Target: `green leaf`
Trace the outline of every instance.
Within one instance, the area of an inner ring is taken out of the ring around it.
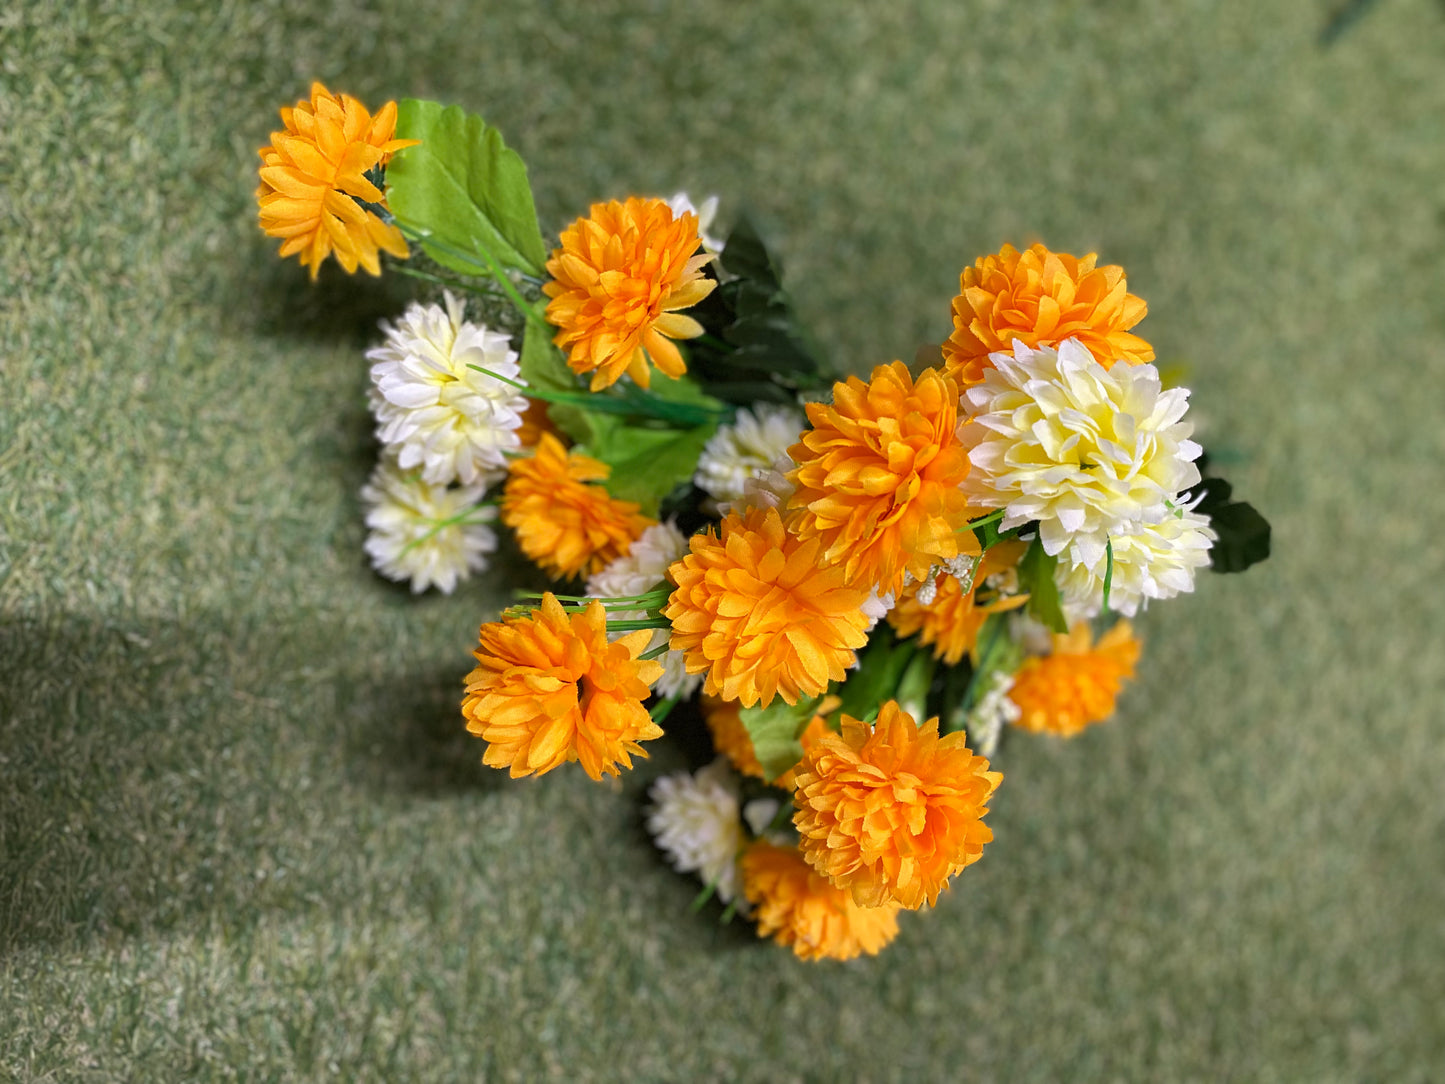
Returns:
[[[739,715],[752,741],[755,755],[767,779],[771,781],[794,767],[802,757],[803,750],[799,738],[813,717],[822,697],[797,701],[797,705],[789,706],[780,697],[766,708],[759,706],[740,709]]]
[[[671,427],[618,414],[584,412],[590,434],[578,450],[611,466],[612,472],[604,485],[614,497],[639,503],[644,514],[656,517],[661,500],[693,476],[703,447],[716,430],[717,420],[686,428]],[[723,404],[705,395],[688,377],[674,379],[657,372],[652,378],[649,393],[662,401],[720,410]]]
[[[1201,485],[1204,495],[1194,510],[1209,517],[1211,527],[1218,536],[1210,551],[1212,570],[1223,573],[1241,572],[1270,556],[1271,528],[1267,520],[1248,503],[1231,501],[1232,486],[1222,478],[1206,478]]]
[[[1067,623],[1064,617],[1054,576],[1057,559],[1045,553],[1041,541],[1036,538],[1031,542],[1018,567],[1019,589],[1029,594],[1028,612],[1037,619],[1055,632],[1067,632]]]
[[[870,635],[869,642],[859,654],[859,665],[835,691],[843,701],[838,711],[864,721],[875,720],[883,701],[895,699],[906,670],[919,652],[913,639],[898,640],[891,627],[881,622]]]
[[[456,106],[446,107],[435,101],[406,99],[399,105],[396,138],[421,140],[421,144],[398,153],[386,168],[387,204],[400,223],[434,237],[440,244],[421,243],[427,254],[441,265],[466,274],[490,273],[482,249],[499,265],[539,276],[548,256],[540,231],[526,168],[520,157],[506,146],[499,133],[480,118]],[[477,257],[470,262],[451,249]]]
[[[551,340],[555,332],[551,326],[539,320],[529,320],[526,327],[519,362],[520,378],[530,386],[549,391],[579,393],[584,390]],[[576,443],[584,444],[593,438],[592,414],[573,404],[551,403],[546,411],[552,422]]]

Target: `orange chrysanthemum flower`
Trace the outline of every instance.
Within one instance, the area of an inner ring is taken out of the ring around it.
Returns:
[[[549,592],[531,615],[481,626],[476,667],[467,678],[462,708],[468,731],[489,742],[482,762],[493,767],[508,767],[512,777],[545,773],[569,761],[578,761],[593,780],[632,766],[630,754],[647,755],[637,744],[663,734],[642,704],[663,669],[661,663],[637,659],[651,641],[651,630],[642,630],[608,641],[605,608],[595,599],[584,613],[567,613]]]
[[[688,673],[706,672],[703,692],[747,705],[770,704],[776,694],[792,705],[802,696],[819,695],[856,661],[855,650],[865,644],[868,619],[860,610],[868,590],[846,584],[841,568],[822,564],[818,540],[801,541],[786,531],[776,509],[752,508],[744,519],[733,513],[722,522],[720,537],[709,532],[691,537],[689,553],[670,566],[668,576],[676,586],[663,612],[672,622],[671,648],[683,651]]]
[[[1112,714],[1124,679],[1133,678],[1141,647],[1128,621],[1119,621],[1094,645],[1088,622],[1080,622],[1067,634],[1055,634],[1052,654],[1028,659],[1017,672],[1009,695],[1022,712],[1015,724],[1028,730],[1073,737],[1089,724],[1103,721]]]
[[[978,543],[966,526],[971,511],[959,486],[969,472],[969,461],[955,434],[959,393],[953,381],[927,368],[915,384],[903,362],[875,368],[868,384],[855,377],[834,385],[832,404],[814,403],[805,407],[812,426],[788,452],[797,466],[788,476],[798,487],[789,500],[789,528],[804,539],[821,539],[825,563],[842,566],[850,582],[876,588],[880,594],[901,589],[905,571],[922,580],[932,566],[963,554],[978,554]]]
[[[514,532],[525,555],[555,579],[596,572],[628,550],[632,542],[656,522],[640,514],[638,504],[614,499],[602,485],[586,484],[607,479],[611,469],[605,464],[578,453],[568,453],[554,435],[542,433],[532,456],[511,460],[501,506],[501,518]]]
[[[360,266],[373,275],[380,275],[379,249],[404,259],[409,253],[401,232],[362,205],[366,203],[384,205],[384,193],[365,177],[368,170],[385,164],[393,153],[419,141],[392,139],[398,111],[395,102],[389,102],[373,117],[355,97],[332,95],[320,82],[314,82],[310,100],[279,110],[285,130],[272,134],[272,144],[261,149],[260,224],[268,235],[284,239],[280,256],[299,255],[314,281],[322,261],[332,252],[349,274]]]
[[[748,848],[741,860],[744,896],[754,905],[759,937],[771,936],[779,944],[792,947],[796,955],[805,960],[833,959],[849,960],[863,953],[875,955],[897,936],[898,904],[886,904],[871,908],[858,906],[849,895],[812,870],[797,850],[757,841]]]
[[[982,381],[990,352],[1012,352],[1015,338],[1032,347],[1055,346],[1071,338],[1079,339],[1106,369],[1119,359],[1133,365],[1154,360],[1155,354],[1149,343],[1127,331],[1143,319],[1148,309],[1143,299],[1129,293],[1123,269],[1115,265],[1096,267],[1097,254],[1090,253],[1081,259],[1035,244],[1023,253],[1005,244],[998,254],[981,257],[961,274],[959,295],[953,301],[954,333],[942,346],[946,371],[965,387]]]
[[[1026,543],[1011,541],[992,546],[984,555],[974,575],[972,587],[964,594],[960,580],[949,574],[940,574],[935,581],[936,593],[932,602],[925,604],[918,600],[919,583],[904,589],[895,606],[887,615],[887,620],[899,635],[905,637],[918,633],[921,644],[933,646],[934,656],[950,665],[958,664],[965,653],[975,653],[978,634],[989,615],[1021,607],[1029,600],[1027,594],[995,595],[980,603],[977,596],[989,577],[1015,567],[1027,547]]]
[[[740,716],[740,704],[705,695],[701,697],[702,711],[716,750],[728,759],[736,771],[743,775],[766,779],[764,769],[758,760],[752,739]],[[805,754],[827,730],[825,715],[835,709],[841,701],[831,697],[825,699],[798,739]],[[774,785],[787,789],[793,787],[796,766],[773,781]]]
[[[874,727],[844,714],[841,735],[824,735],[805,757],[798,771],[794,799],[803,855],[813,867],[867,908],[893,901],[910,909],[934,903],[951,876],[978,859],[993,834],[982,822],[987,802],[1003,775],[988,770],[988,761],[967,749],[963,732],[940,737],[936,717],[920,726],[893,701],[884,702]]]
[[[549,299],[546,317],[558,330],[553,342],[568,352],[568,364],[576,374],[593,373],[591,391],[611,386],[626,372],[643,388],[650,386],[649,358],[665,374],[679,378],[687,368],[672,339],[696,337],[704,330],[697,321],[676,311],[696,305],[714,289],[717,281],[702,276],[701,269],[714,256],[699,252],[698,218],[689,212],[675,218],[666,200],[632,197],[626,201],[593,204],[588,217],[579,219],[560,234],[561,246],[545,266],[554,279],[542,287]]]

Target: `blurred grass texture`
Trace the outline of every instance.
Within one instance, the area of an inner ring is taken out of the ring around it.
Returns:
[[[922,3],[279,3],[20,0],[0,13],[0,1074],[14,1080],[1430,1081],[1445,1063],[1445,757],[1438,736],[1445,671],[1442,379],[1445,375],[1445,7],[1431,0],[1388,0],[1322,48],[1336,5],[1320,2]],[[1206,577],[1196,595],[1147,613],[1145,663],[1116,720],[1068,743],[1016,735],[1004,745],[992,845],[933,912],[905,917],[899,941],[878,959],[813,967],[687,906],[697,887],[664,868],[640,824],[646,785],[685,758],[667,743],[615,788],[567,771],[517,784],[483,767],[456,709],[477,624],[495,613],[516,559],[451,598],[413,598],[367,570],[356,494],[373,459],[362,352],[413,285],[324,273],[315,287],[255,227],[255,152],[314,77],[368,101],[432,95],[483,113],[529,161],[544,225],[554,232],[598,198],[686,189],[756,213],[781,251],[800,310],[840,370],[860,370],[944,337],[960,266],[1010,240],[1122,262],[1152,312],[1140,329],[1166,363],[1187,363],[1201,436],[1238,489],[1275,523],[1275,557],[1243,577]]]

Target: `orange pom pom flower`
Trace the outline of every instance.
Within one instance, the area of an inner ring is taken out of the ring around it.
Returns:
[[[968,476],[970,462],[955,433],[959,395],[955,382],[929,368],[914,382],[903,362],[875,368],[868,383],[854,377],[833,386],[833,404],[813,403],[805,407],[812,426],[788,452],[797,466],[788,476],[798,487],[789,500],[789,528],[803,539],[820,539],[825,563],[842,566],[849,581],[885,593],[901,589],[905,571],[922,580],[932,567],[963,554],[978,554],[978,543],[966,526],[971,511],[958,485]]]
[[[373,117],[358,100],[348,95],[334,96],[320,82],[314,82],[310,99],[280,110],[285,131],[272,133],[272,144],[261,149],[260,186],[257,191],[262,229],[269,235],[283,239],[280,256],[298,255],[314,281],[323,260],[332,253],[349,274],[360,266],[373,275],[380,275],[379,249],[405,259],[409,251],[400,231],[361,204],[384,204],[384,193],[364,176],[372,168],[386,163],[393,153],[419,141],[392,139],[398,111],[395,102],[389,102]]]
[[[697,216],[687,212],[676,218],[666,201],[634,197],[624,201],[593,204],[588,217],[579,219],[560,234],[561,246],[545,266],[553,279],[542,287],[549,300],[546,311],[548,321],[559,329],[553,341],[567,352],[569,367],[577,374],[593,373],[590,387],[594,392],[614,384],[626,372],[644,389],[651,383],[648,359],[669,377],[680,377],[687,369],[673,339],[697,337],[704,330],[696,320],[677,312],[701,302],[718,284],[700,273],[713,255],[699,252]]]
[[[1112,715],[1124,679],[1132,678],[1141,649],[1129,622],[1120,620],[1094,645],[1088,622],[1078,623],[1069,633],[1054,635],[1052,654],[1027,659],[1016,675],[1009,696],[1022,711],[1015,725],[1034,732],[1048,732],[1071,738],[1090,724],[1103,721]]]
[[[897,936],[898,904],[888,903],[872,908],[859,906],[850,895],[813,871],[796,849],[781,847],[759,840],[746,851],[741,860],[744,896],[753,904],[760,937],[772,936],[776,943],[791,947],[797,956],[805,960],[833,959],[848,960],[864,953],[874,956]]]
[[[797,772],[794,819],[801,836],[801,851],[808,862],[840,888],[848,889],[859,905],[871,908],[893,902],[910,909],[934,903],[950,877],[978,859],[993,834],[982,822],[988,800],[1003,777],[967,748],[963,732],[940,737],[936,717],[919,726],[895,701],[886,701],[873,727],[844,714],[841,735],[824,735],[807,754]]]
[[[630,754],[647,755],[638,744],[663,734],[642,704],[663,669],[661,663],[637,659],[651,641],[651,630],[639,630],[609,642],[604,607],[594,599],[585,612],[567,613],[550,592],[532,615],[481,626],[476,667],[467,678],[462,708],[469,732],[489,742],[482,762],[496,768],[509,768],[511,777],[545,773],[565,763],[578,760],[592,780],[632,766]]]
[[[671,649],[683,651],[688,673],[706,672],[703,692],[750,707],[760,701],[765,707],[778,695],[791,706],[802,696],[820,695],[831,681],[841,681],[866,639],[868,620],[861,609],[868,590],[846,584],[841,567],[822,565],[818,540],[800,541],[785,530],[777,509],[749,509],[746,520],[732,513],[722,523],[720,537],[709,532],[691,537],[689,553],[670,566],[668,576],[677,585],[662,612],[672,621]]]
[[[605,480],[611,472],[607,465],[582,454],[567,452],[554,434],[541,433],[533,456],[512,460],[501,504],[502,521],[513,529],[525,555],[555,579],[596,572],[627,552],[632,542],[656,522],[640,514],[638,504],[614,499],[603,486],[588,483]]]
[[[1081,259],[1036,244],[1022,253],[1007,244],[995,255],[983,256],[961,274],[959,295],[953,301],[954,334],[942,345],[946,371],[965,387],[982,381],[990,352],[1012,352],[1015,338],[1032,347],[1055,346],[1071,338],[1079,339],[1105,369],[1120,359],[1132,365],[1153,360],[1156,354],[1150,344],[1128,331],[1148,314],[1144,299],[1128,293],[1124,269],[1115,265],[1096,267],[1097,254],[1090,253]]]

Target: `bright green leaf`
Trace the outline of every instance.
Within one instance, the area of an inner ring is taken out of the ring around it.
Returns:
[[[442,244],[421,243],[428,255],[441,265],[466,274],[489,274],[482,249],[500,266],[539,276],[547,257],[536,214],[526,168],[520,157],[506,146],[499,133],[476,115],[432,101],[406,99],[399,105],[396,138],[421,140],[421,144],[398,153],[386,167],[387,204],[400,222],[414,230],[425,232]],[[471,263],[457,254],[477,254]]]
[[[530,386],[541,390],[576,394],[584,390],[551,340],[555,329],[539,320],[532,320],[527,323],[519,364],[521,379]],[[585,444],[594,437],[591,420],[594,416],[580,407],[565,403],[550,403],[547,413],[552,422],[576,443]]]
[[[1057,558],[1045,553],[1040,540],[1035,539],[1029,546],[1018,566],[1019,590],[1029,594],[1028,612],[1055,632],[1067,632],[1067,623],[1064,617],[1054,576]]]

